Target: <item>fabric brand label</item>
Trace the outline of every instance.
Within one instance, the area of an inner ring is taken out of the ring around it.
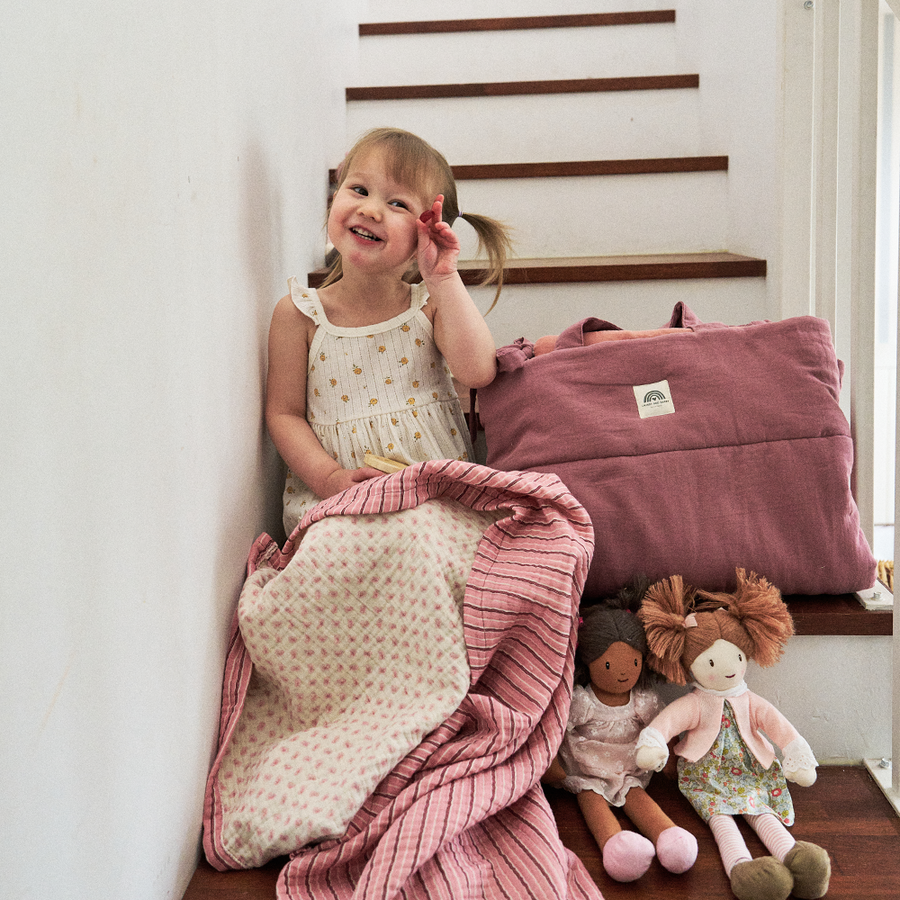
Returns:
[[[640,417],[645,418],[675,413],[675,410],[668,381],[665,380],[651,384],[634,386],[633,389]]]

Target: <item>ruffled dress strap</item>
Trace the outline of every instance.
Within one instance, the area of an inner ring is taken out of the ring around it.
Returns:
[[[291,277],[288,281],[289,292],[292,301],[296,308],[318,325],[327,320],[317,293],[314,289],[301,285],[296,277]]]

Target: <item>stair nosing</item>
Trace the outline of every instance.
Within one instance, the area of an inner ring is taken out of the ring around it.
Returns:
[[[765,277],[767,273],[767,260],[722,251],[686,253],[596,256],[571,258],[515,259],[508,261],[504,274],[504,284],[511,285],[627,281]],[[485,262],[481,260],[460,260],[458,268],[464,284],[477,284],[485,271]],[[318,287],[325,276],[325,268],[308,273],[310,287]]]
[[[371,36],[497,31],[584,27],[600,27],[647,24],[667,24],[676,22],[676,9],[607,13],[481,18],[416,21],[361,23],[358,27],[360,37]]]
[[[346,87],[345,92],[347,102],[413,99],[439,99],[548,94],[685,89],[699,88],[699,73],[684,73],[673,75],[641,76],[626,76],[599,78],[501,82],[486,82],[446,84]]]
[[[641,158],[547,162],[452,165],[451,169],[456,180],[496,180],[509,179],[611,176],[641,174],[672,174],[711,171],[728,171],[729,157],[725,155]],[[329,183],[334,185],[338,170],[333,168],[329,170]]]

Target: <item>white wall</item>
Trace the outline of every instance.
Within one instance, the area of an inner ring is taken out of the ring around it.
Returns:
[[[108,0],[56,0],[45,4],[7,4],[2,12],[0,66],[0,253],[0,487],[4,570],[0,614],[0,878],[4,900],[154,900],[180,898],[195,864],[204,784],[214,740],[227,629],[251,541],[262,530],[280,528],[278,459],[262,430],[261,407],[268,319],[287,277],[319,261],[327,169],[343,134],[343,51],[355,41],[350,0],[321,4],[266,0],[259,3]]]

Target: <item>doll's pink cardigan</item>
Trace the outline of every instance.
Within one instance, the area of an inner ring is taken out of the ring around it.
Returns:
[[[695,688],[692,692],[676,700],[666,707],[642,733],[639,744],[650,745],[657,743],[647,732],[654,730],[661,736],[664,744],[676,735],[686,732],[674,749],[675,754],[693,763],[705,754],[713,744],[721,728],[725,697]],[[806,743],[791,723],[769,702],[745,689],[741,694],[727,698],[734,712],[740,734],[756,759],[768,770],[776,756],[772,745],[759,731],[764,731],[782,750],[797,740]]]

